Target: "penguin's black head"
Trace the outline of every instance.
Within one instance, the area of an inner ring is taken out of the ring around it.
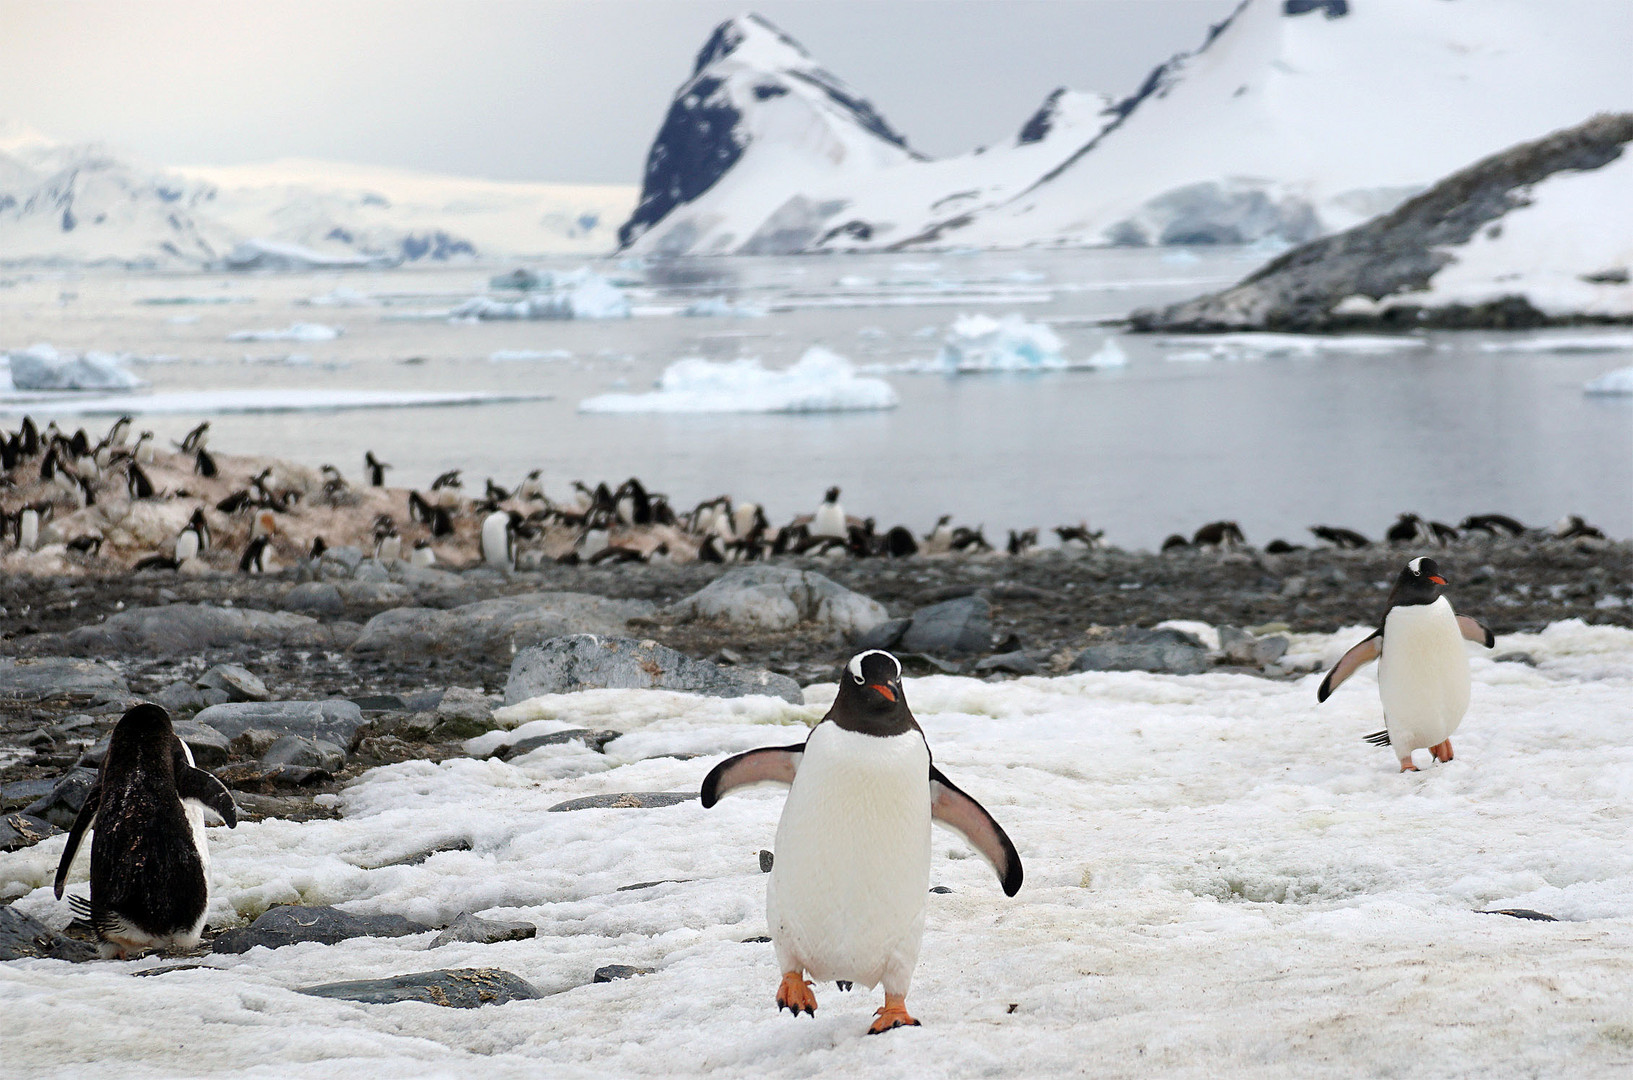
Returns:
[[[1390,596],[1389,606],[1431,604],[1441,597],[1441,588],[1449,583],[1441,573],[1435,559],[1428,557],[1419,557],[1411,560],[1402,571]]]
[[[130,708],[121,718],[112,732],[104,766],[108,770],[140,762],[147,767],[161,767],[160,762],[168,763],[174,734],[170,716],[161,706],[148,702],[142,702]]]
[[[837,502],[840,496],[840,489],[837,485],[826,490],[824,501],[830,503]]]
[[[901,665],[894,656],[882,650],[868,650],[853,656],[840,673],[838,694],[829,715],[841,728],[879,736],[895,735],[917,726],[906,703],[901,681]]]

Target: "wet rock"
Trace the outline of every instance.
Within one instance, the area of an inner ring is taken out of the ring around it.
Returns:
[[[28,815],[43,819],[61,829],[70,828],[98,775],[96,769],[77,767],[72,769],[57,780],[50,793],[27,806],[23,812]]]
[[[910,618],[887,619],[861,634],[855,640],[854,644],[858,650],[877,649],[889,650],[895,647],[912,622]]]
[[[402,711],[408,708],[403,698],[394,694],[355,695],[349,699],[363,711]]]
[[[607,743],[621,736],[621,732],[609,730],[593,730],[576,728],[523,738],[511,744],[500,745],[492,755],[507,762],[544,746],[561,745],[571,742],[581,742],[591,750],[602,753]]]
[[[647,601],[609,599],[585,594],[558,592],[502,597],[446,609],[405,607],[383,612],[368,621],[352,647],[355,652],[369,654],[389,651],[404,655],[460,655],[499,660],[546,639],[566,634],[619,633],[631,617],[649,615],[653,606]]]
[[[1092,645],[1082,651],[1071,665],[1071,671],[1131,671],[1136,670],[1180,674],[1197,674],[1207,669],[1207,650],[1195,636],[1172,628],[1156,629],[1124,628],[1113,632],[1108,641]]]
[[[663,616],[681,621],[697,619],[723,622],[748,630],[777,631],[793,629],[802,624],[814,624],[820,628],[838,631],[854,637],[889,619],[884,606],[817,573],[773,566],[756,566],[730,570],[698,592],[664,609]]]
[[[47,958],[78,962],[96,959],[98,954],[93,945],[64,937],[12,906],[0,907],[0,961],[34,958]]]
[[[272,744],[260,758],[260,764],[270,767],[283,765],[320,770],[330,773],[338,772],[345,764],[346,752],[342,747],[325,740],[295,735],[285,735]]]
[[[174,721],[172,726],[176,734],[191,751],[196,766],[202,769],[211,769],[225,763],[231,755],[230,743],[226,736],[211,726],[193,721]]]
[[[335,943],[357,937],[397,937],[427,932],[432,928],[393,914],[363,915],[348,912],[329,906],[304,906],[291,905],[270,908],[246,928],[229,929],[218,935],[212,946],[214,952],[238,954],[260,946],[274,949],[303,942]]]
[[[8,852],[31,846],[48,837],[64,831],[42,818],[23,813],[12,813],[0,817],[0,852]]]
[[[984,658],[976,662],[973,667],[976,672],[1002,672],[1019,675],[1034,675],[1041,671],[1037,661],[1024,651],[1013,651]]]
[[[158,692],[151,700],[173,715],[196,712],[206,706],[206,702],[198,689],[192,684],[178,680]]]
[[[205,707],[224,704],[231,700],[230,695],[227,691],[217,688],[208,688],[198,692]]]
[[[237,805],[240,821],[258,821],[270,819],[301,821],[337,818],[341,815],[335,806],[326,804],[320,805],[308,794],[269,794],[236,790],[232,793],[234,801]]]
[[[489,944],[505,941],[530,939],[536,936],[537,928],[534,924],[491,921],[467,912],[460,915],[430,943],[429,948],[435,948],[458,942]]]
[[[652,808],[663,807],[696,800],[698,796],[691,792],[632,792],[628,793],[612,793],[569,800],[549,807],[549,811],[569,811],[596,808]]]
[[[787,677],[756,669],[725,667],[692,659],[657,642],[582,634],[554,638],[519,653],[512,662],[503,700],[510,705],[543,694],[567,693],[587,689],[664,689],[717,697],[736,697],[759,694],[779,697],[799,705],[804,699],[798,683]]]
[[[108,617],[104,622],[72,630],[65,635],[66,644],[77,650],[116,655],[123,652],[169,655],[198,653],[205,650],[250,645],[272,645],[294,648],[343,648],[350,644],[354,630],[349,624],[322,624],[307,615],[201,604],[177,603],[159,607],[131,608]]]
[[[1483,910],[1477,913],[1488,914],[1496,914],[1529,921],[1536,921],[1555,922],[1560,921],[1557,917],[1531,909],[1519,908],[1509,908],[1507,909],[1497,909]]]
[[[409,587],[390,581],[363,580],[339,583],[338,588],[344,603],[363,606],[396,606],[408,603],[413,594]]]
[[[194,720],[215,728],[230,740],[251,729],[263,729],[276,732],[281,736],[291,734],[323,739],[341,746],[349,745],[353,733],[363,722],[361,710],[352,702],[342,699],[330,699],[319,701],[249,702],[214,705],[198,713]]]
[[[940,655],[963,655],[988,651],[992,643],[991,605],[984,597],[971,595],[938,603],[915,611],[897,644],[903,651]]]
[[[0,657],[0,699],[35,701],[66,694],[87,695],[94,701],[123,700],[131,695],[123,676],[110,667],[92,660],[67,657],[45,657],[14,659]]]
[[[231,701],[270,701],[271,695],[263,681],[241,665],[227,663],[214,665],[195,682],[200,689],[219,689],[225,691]]]
[[[654,973],[655,969],[649,968],[643,968],[620,964],[612,964],[596,969],[592,979],[592,983],[605,983],[637,977]]]
[[[307,995],[356,1001],[371,1004],[385,1004],[409,1001],[423,1002],[453,1008],[476,1008],[486,1005],[498,1005],[518,1000],[531,1000],[544,996],[534,987],[514,974],[498,969],[450,969],[403,975],[379,979],[331,983],[299,988],[297,992]]]
[[[284,790],[329,783],[334,777],[332,772],[310,766],[286,764],[267,765],[260,762],[245,762],[214,769],[213,774],[235,792],[274,793]]]
[[[344,604],[339,590],[332,582],[312,581],[297,585],[284,595],[281,606],[286,610],[314,616],[338,616],[344,612]]]

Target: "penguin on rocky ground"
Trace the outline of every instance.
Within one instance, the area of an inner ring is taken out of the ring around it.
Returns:
[[[428,539],[422,538],[414,542],[409,561],[412,565],[418,567],[430,567],[435,565],[436,559],[434,552]]]
[[[931,532],[924,537],[924,550],[926,554],[943,554],[951,550],[953,535],[953,529],[951,525],[951,515],[943,514],[938,519]]]
[[[54,893],[61,900],[66,878],[86,829],[93,826],[89,898],[70,897],[71,906],[93,927],[103,958],[127,958],[132,950],[196,947],[203,929],[209,894],[209,859],[204,829],[207,811],[212,811],[233,828],[238,815],[230,793],[216,777],[196,768],[189,748],[175,735],[168,713],[156,704],[141,703],[128,710],[116,725],[97,778],[71,828],[55,876]]]
[[[195,509],[188,523],[177,536],[175,547],[175,557],[178,563],[182,562],[210,549],[211,543],[210,528],[201,507]]]
[[[176,444],[179,450],[185,453],[191,453],[204,448],[208,442],[209,421],[203,421],[188,433],[180,443]]]
[[[1370,546],[1370,541],[1363,535],[1347,528],[1317,525],[1307,528],[1313,535],[1332,544],[1339,549],[1358,549]]]
[[[374,542],[374,556],[377,561],[383,562],[396,561],[401,558],[401,538],[393,520],[388,514],[381,514],[375,520],[373,532]]]
[[[1527,527],[1513,518],[1503,514],[1484,514],[1465,517],[1458,527],[1465,532],[1483,532],[1492,537],[1502,536],[1512,538],[1520,536],[1528,531]]]
[[[1448,583],[1431,557],[1412,558],[1400,574],[1391,593],[1380,629],[1345,653],[1320,684],[1317,702],[1324,702],[1338,686],[1364,664],[1379,659],[1378,681],[1386,728],[1367,737],[1367,742],[1393,748],[1402,772],[1413,771],[1412,751],[1427,747],[1437,761],[1448,762],[1454,757],[1449,737],[1460,724],[1470,701],[1470,678],[1464,640],[1474,641],[1489,649],[1494,645],[1494,634],[1472,616],[1456,615],[1441,589]]]
[[[125,462],[127,491],[131,500],[139,500],[151,498],[155,493],[155,489],[150,479],[139,463],[132,459]]]
[[[391,464],[380,462],[371,450],[367,450],[365,456],[365,469],[369,476],[369,484],[373,487],[384,487],[385,471],[392,468]]]
[[[269,535],[264,534],[254,536],[250,539],[239,561],[239,570],[244,573],[263,574],[273,568],[267,549],[270,539]]]
[[[525,502],[530,501],[547,502],[543,489],[541,477],[543,470],[535,469],[528,473],[516,491],[516,499]]]
[[[1209,523],[1197,529],[1191,540],[1192,547],[1236,548],[1246,546],[1245,538],[1237,522],[1221,520]]]
[[[511,513],[503,510],[494,510],[483,521],[480,536],[480,547],[483,560],[487,565],[498,568],[514,568],[514,526]]]
[[[839,501],[840,495],[840,488],[836,486],[828,489],[825,494],[824,499],[816,511],[809,526],[809,532],[812,537],[834,537],[845,539],[848,535],[847,518]]]
[[[706,809],[731,790],[765,781],[791,785],[776,833],[775,857],[767,887],[767,920],[782,977],[776,997],[777,1007],[814,1015],[816,1003],[811,980],[883,985],[885,1001],[868,1033],[917,1024],[904,1005],[922,939],[931,860],[930,826],[933,819],[961,834],[996,869],[1005,895],[1016,895],[1024,875],[1016,847],[989,813],[935,767],[923,733],[905,702],[899,661],[883,650],[868,650],[851,658],[839,675],[839,690],[831,709],[803,744],[759,749],[729,758],[713,768],[702,783],[701,800]]]

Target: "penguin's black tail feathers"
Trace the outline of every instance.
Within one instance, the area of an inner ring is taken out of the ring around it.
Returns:
[[[1364,736],[1364,741],[1375,746],[1388,746],[1390,743],[1390,738],[1387,730],[1381,730]]]
[[[90,898],[71,893],[68,897],[71,910],[76,918],[87,923],[92,922],[93,910]]]

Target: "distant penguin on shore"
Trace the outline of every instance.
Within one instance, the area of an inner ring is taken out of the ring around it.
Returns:
[[[197,556],[202,552],[209,550],[211,543],[210,528],[201,507],[195,509],[188,523],[177,536],[174,556],[177,562],[181,563]]]
[[[480,547],[483,560],[487,565],[498,568],[512,568],[514,564],[514,527],[510,513],[503,510],[494,510],[483,521],[480,536]]]
[[[814,515],[809,528],[809,534],[813,537],[835,537],[843,539],[848,538],[847,519],[839,500],[840,496],[840,488],[836,486],[829,488]]]
[[[1489,649],[1494,645],[1494,634],[1476,619],[1455,613],[1441,589],[1448,583],[1431,557],[1412,558],[1400,574],[1391,593],[1381,625],[1373,634],[1349,650],[1325,677],[1318,690],[1318,702],[1324,702],[1348,677],[1371,660],[1379,660],[1378,682],[1386,729],[1367,737],[1367,742],[1393,748],[1402,772],[1415,771],[1411,752],[1427,747],[1437,761],[1448,762],[1454,758],[1449,736],[1456,731],[1469,705],[1471,681],[1463,641],[1474,641]]]
[[[144,465],[150,465],[155,461],[154,434],[151,430],[144,430],[138,437],[132,448],[133,456],[138,463]]]
[[[521,501],[548,502],[544,494],[541,477],[543,471],[539,469],[533,469],[526,476],[516,491],[516,498]]]
[[[954,535],[954,531],[950,523],[952,516],[948,514],[943,514],[938,519],[931,532],[924,537],[923,551],[927,554],[944,554],[950,551]]]
[[[236,827],[237,812],[231,795],[218,778],[195,767],[192,751],[175,735],[168,713],[156,704],[142,703],[130,708],[115,726],[100,770],[71,828],[54,877],[54,894],[61,900],[68,872],[87,828],[93,827],[89,898],[70,897],[71,907],[90,923],[104,958],[127,958],[131,951],[155,948],[191,949],[199,943],[209,898],[209,857],[204,828],[207,811],[216,813],[230,827]]]
[[[401,557],[401,538],[394,522],[389,515],[382,514],[376,518],[373,531],[374,541],[374,556],[377,561],[384,562],[398,561]]]
[[[190,431],[179,444],[176,444],[181,452],[190,453],[204,449],[207,443],[210,422],[206,420]]]
[[[1369,546],[1371,542],[1362,534],[1346,528],[1321,525],[1309,526],[1308,531],[1318,538],[1326,541],[1341,549],[1361,549]]]
[[[435,554],[428,539],[422,538],[415,541],[411,552],[410,561],[411,565],[422,568],[434,566],[436,562]]]
[[[380,462],[371,450],[367,450],[365,456],[365,469],[369,476],[369,484],[373,487],[384,487],[385,471],[392,468],[391,464]]]
[[[244,573],[263,574],[274,568],[266,549],[270,542],[270,536],[264,534],[251,537],[239,561],[239,570]]]
[[[31,505],[20,510],[17,515],[16,544],[20,549],[31,551],[38,548],[40,528],[42,523],[40,511]]]

